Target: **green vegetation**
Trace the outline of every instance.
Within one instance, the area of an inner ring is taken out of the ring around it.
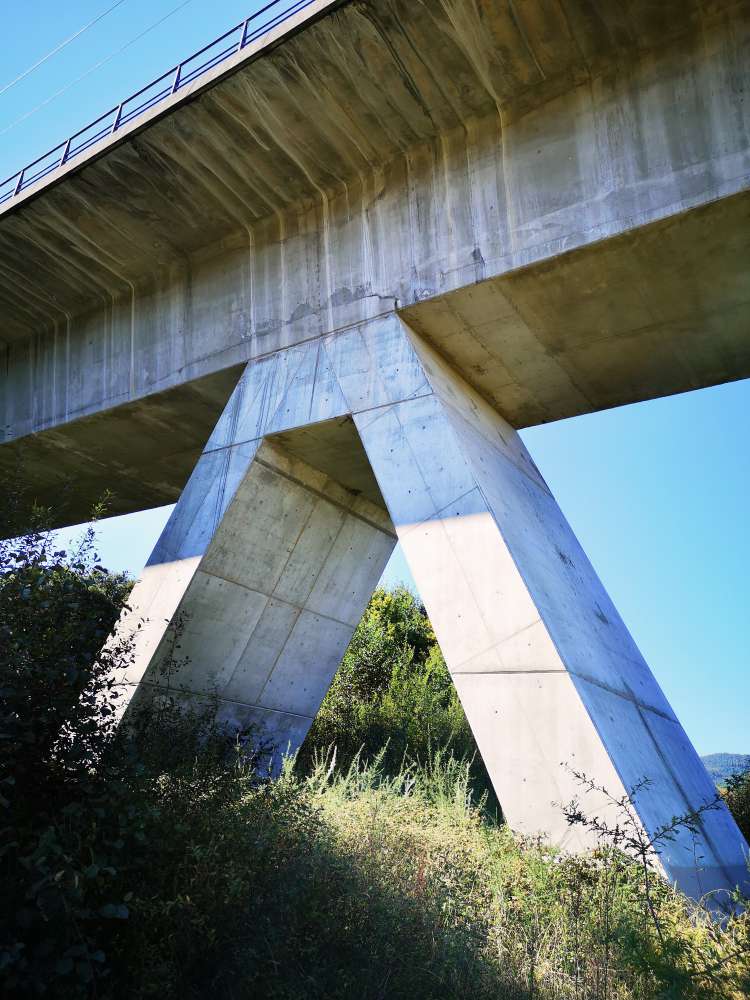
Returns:
[[[16,543],[0,543],[0,952],[0,995],[11,997],[251,1000],[481,998],[585,1000],[739,999],[750,993],[750,918],[742,914],[721,926],[605,841],[587,858],[559,856],[542,844],[516,840],[487,807],[483,771],[425,615],[407,591],[376,593],[302,756],[275,784],[259,779],[246,740],[161,702],[129,727],[116,727],[117,694],[111,672],[129,661],[129,642],[98,650],[127,594],[127,584],[98,567],[91,534],[72,557],[56,550],[41,529]]]
[[[750,844],[750,768],[744,772],[735,774],[728,778],[722,792],[723,796],[739,827],[746,839]]]
[[[389,775],[398,775],[406,758],[427,764],[438,749],[470,763],[472,786],[476,795],[486,795],[497,809],[489,779],[426,613],[409,589],[399,586],[392,591],[376,590],[356,631],[299,756],[299,770],[306,773],[315,758],[335,747],[337,769],[346,771],[355,758],[368,762],[377,755],[382,769]]]

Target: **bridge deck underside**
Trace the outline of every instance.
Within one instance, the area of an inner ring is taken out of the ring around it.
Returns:
[[[22,461],[25,480],[41,502],[59,502],[61,479],[72,483],[65,520],[82,519],[103,488],[117,491],[116,513],[176,500],[245,364],[395,310],[516,428],[750,376],[750,102],[750,6],[746,0],[678,0],[634,4],[531,0],[516,10],[504,2],[361,0],[341,4],[314,0],[315,19],[184,93],[139,120],[0,212],[0,474],[9,475]]]
[[[750,312],[750,195],[744,194],[511,273],[475,283],[403,309],[407,321],[428,341],[517,428],[750,376],[750,340],[747,317]],[[57,517],[68,524],[83,520],[105,487],[116,492],[111,513],[125,513],[176,501],[243,368],[237,363],[209,375],[7,442],[0,450],[0,472],[5,476],[20,475],[40,502],[62,507]]]

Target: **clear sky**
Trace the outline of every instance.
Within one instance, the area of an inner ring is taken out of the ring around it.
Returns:
[[[529,429],[523,438],[699,752],[750,752],[750,530],[750,380]],[[117,0],[72,0],[64,5],[46,0],[29,0],[4,10],[0,66],[0,180],[39,155],[259,7],[249,0],[123,0],[115,10],[17,84],[2,92],[9,82]],[[108,566],[138,574],[171,508],[101,522],[101,555]],[[185,7],[18,125],[14,122],[184,3]],[[412,580],[398,548],[383,578],[388,583]]]

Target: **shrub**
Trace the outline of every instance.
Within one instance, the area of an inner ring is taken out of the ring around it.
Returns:
[[[102,947],[112,924],[128,912],[117,884],[117,873],[125,852],[142,825],[125,807],[121,767],[104,766],[114,744],[116,696],[112,683],[112,670],[127,660],[128,649],[121,645],[99,653],[129,590],[124,578],[107,574],[97,563],[92,532],[87,532],[69,561],[65,553],[54,548],[51,534],[39,529],[19,539],[0,543],[0,867],[3,889],[0,899],[0,976],[12,993],[40,992],[59,982],[77,983],[84,995],[106,957]]]
[[[722,793],[726,802],[746,840],[750,841],[750,770],[730,776]]]
[[[423,606],[407,588],[400,586],[391,591],[376,589],[299,755],[301,771],[308,769],[314,757],[335,744],[338,766],[345,768],[357,757],[366,762],[382,751],[381,766],[390,773],[399,773],[405,755],[426,762],[437,749],[450,750],[459,758],[470,759],[474,785],[491,794],[491,785],[449,673]]]
[[[99,649],[127,595],[128,584],[99,567],[90,532],[71,558],[55,548],[46,532],[0,545],[0,991],[4,996],[112,1000],[204,998],[291,1000],[521,998],[588,1000],[738,1000],[750,990],[747,916],[719,925],[662,882],[644,907],[641,867],[606,845],[589,857],[566,857],[541,844],[515,840],[507,829],[488,820],[475,780],[476,762],[433,747],[438,740],[475,752],[423,611],[406,591],[376,595],[328,708],[326,738],[350,740],[346,766],[333,749],[312,751],[306,775],[290,763],[277,783],[258,779],[248,742],[213,726],[208,712],[193,714],[167,701],[157,702],[126,727],[116,727],[112,671],[129,662],[129,642]],[[354,692],[355,713],[348,715],[342,691]],[[355,735],[338,728],[353,719]]]

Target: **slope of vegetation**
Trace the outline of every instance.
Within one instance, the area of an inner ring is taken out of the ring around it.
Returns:
[[[750,754],[714,753],[701,758],[709,774],[717,785],[724,786],[728,779],[736,775],[741,774],[750,770]]]
[[[669,887],[646,876],[642,866],[605,844],[589,858],[562,857],[544,845],[514,839],[488,803],[484,773],[425,615],[407,591],[376,593],[302,755],[275,784],[258,779],[245,735],[220,731],[209,721],[161,704],[128,730],[116,726],[117,695],[111,671],[131,656],[127,642],[100,654],[99,648],[127,595],[127,584],[98,567],[91,535],[71,557],[57,550],[41,530],[15,543],[0,543],[0,954],[0,995],[16,998],[258,998],[410,998],[581,998],[619,1000],[670,998],[738,1000],[750,993],[749,918],[742,914],[720,926]]]

